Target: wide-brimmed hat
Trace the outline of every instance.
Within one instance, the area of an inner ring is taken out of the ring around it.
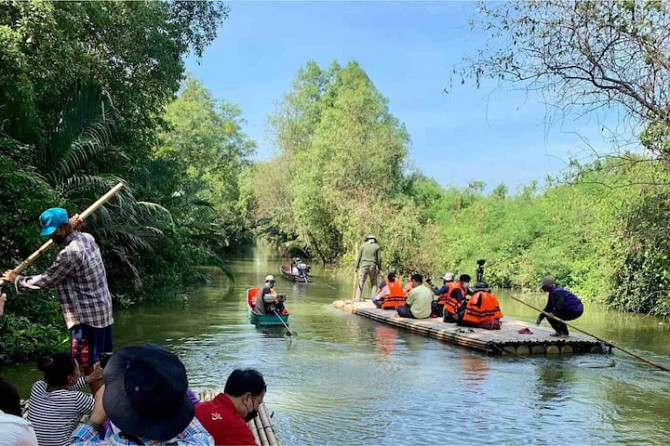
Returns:
[[[375,236],[371,234],[372,235],[368,235],[365,240],[369,240],[372,239],[376,241],[377,240]]]
[[[445,273],[442,277],[443,280],[448,281],[453,281],[454,279],[454,274],[452,273]]]
[[[103,397],[103,407],[111,422],[123,432],[148,439],[162,441],[170,440],[186,429],[195,415],[194,405],[187,396],[188,382],[185,368],[178,357],[157,345],[148,343],[141,346],[125,347],[114,352],[104,369],[103,376],[105,387]]]
[[[274,283],[275,279],[273,275],[267,275],[265,279],[265,282],[272,281],[273,281]]]
[[[48,236],[54,233],[58,228],[62,224],[68,221],[68,216],[66,210],[62,208],[50,208],[45,211],[41,214],[39,218],[42,229],[40,235],[43,236]]]

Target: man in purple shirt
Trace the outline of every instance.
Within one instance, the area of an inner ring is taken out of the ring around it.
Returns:
[[[583,305],[580,299],[570,291],[561,287],[557,286],[554,278],[550,276],[546,276],[541,281],[540,286],[543,291],[548,293],[548,302],[543,311],[563,320],[570,321],[579,318],[583,313]],[[556,333],[551,335],[556,337],[567,338],[569,334],[567,325],[549,316],[548,321]],[[539,326],[545,316],[541,312],[535,324]]]
[[[25,293],[51,287],[56,287],[66,324],[71,333],[72,343],[72,354],[77,360],[80,366],[87,368],[99,361],[102,353],[112,352],[112,301],[107,282],[105,269],[99,248],[92,235],[77,231],[82,222],[76,215],[71,222],[64,208],[50,208],[41,214],[40,223],[42,228],[41,235],[50,237],[61,249],[52,265],[41,274],[33,276],[18,275],[13,271],[6,271],[3,278],[14,284],[18,293]]]

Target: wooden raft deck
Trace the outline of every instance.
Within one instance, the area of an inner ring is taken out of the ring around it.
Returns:
[[[394,311],[378,309],[369,301],[354,303],[353,313],[385,324],[405,329],[440,341],[458,345],[483,352],[490,355],[517,355],[521,356],[530,355],[588,353],[605,353],[606,347],[594,338],[581,335],[572,335],[567,339],[559,339],[549,336],[554,331],[507,318],[502,318],[502,330],[490,330],[458,326],[455,324],[443,322],[441,318],[435,318],[420,320],[394,317],[398,314]],[[339,300],[333,303],[333,307],[349,312],[351,311],[351,302]],[[529,327],[534,334],[518,334],[518,329]]]

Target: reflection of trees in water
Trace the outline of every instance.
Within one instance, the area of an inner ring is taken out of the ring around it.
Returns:
[[[576,379],[576,375],[574,367],[556,360],[552,360],[543,365],[538,368],[537,391],[541,402],[551,402],[552,400],[565,398],[572,392]]]

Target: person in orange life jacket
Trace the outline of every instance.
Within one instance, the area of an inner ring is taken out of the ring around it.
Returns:
[[[404,294],[401,281],[396,277],[396,273],[392,271],[387,274],[386,279],[381,282],[380,287],[380,291],[371,299],[377,308],[382,308],[383,303],[387,302],[391,298],[404,298]]]
[[[257,295],[254,310],[260,314],[274,314],[275,309],[280,315],[284,310],[284,306],[283,302],[279,300],[279,297],[274,289],[275,279],[273,275],[268,275],[265,279],[265,285]]]
[[[477,282],[474,287],[472,296],[465,307],[463,312],[458,314],[457,324],[460,325],[484,328],[489,329],[500,329],[501,325],[500,320],[503,316],[499,306],[498,300],[485,282]]]
[[[569,321],[579,318],[583,313],[583,305],[580,299],[570,291],[561,287],[557,286],[554,278],[550,276],[545,276],[540,283],[541,290],[548,293],[548,302],[543,311],[564,320]],[[550,336],[565,338],[569,337],[569,333],[567,325],[552,318],[547,318],[550,324],[556,332]],[[539,326],[545,316],[541,312],[535,324]]]
[[[451,286],[445,297],[445,304],[443,308],[443,321],[457,323],[458,315],[462,314],[467,304],[467,296],[470,292],[469,285],[471,278],[468,274],[462,274],[459,278],[459,282]]]
[[[228,378],[224,388],[224,393],[219,394],[211,401],[199,403],[196,407],[196,417],[214,439],[216,445],[256,445],[255,439],[247,423],[256,417],[259,408],[263,401],[267,388],[262,374],[253,369],[235,369]]]
[[[439,288],[435,287],[429,276],[426,281],[434,293],[437,297],[437,299],[433,301],[431,309],[433,315],[442,317],[443,313],[444,305],[445,304],[447,295],[452,287],[455,285],[454,280],[454,274],[449,272],[441,277],[443,281],[443,285]]]

